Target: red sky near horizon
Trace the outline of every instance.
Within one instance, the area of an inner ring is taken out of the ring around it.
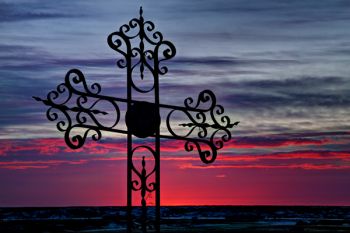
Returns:
[[[295,145],[333,143],[328,140],[304,140],[298,139],[298,144],[294,140],[265,143],[265,145],[249,143],[248,139],[235,139],[242,142],[236,144],[231,143],[219,155],[216,161],[210,165],[203,165],[196,153],[189,153],[184,151],[182,142],[163,140],[162,144],[161,167],[161,205],[349,205],[349,196],[350,190],[345,186],[349,181],[350,169],[349,162],[350,152],[308,151],[299,151],[257,154],[237,153],[232,155],[229,151],[239,151],[245,148],[281,149]],[[0,162],[0,183],[5,184],[0,194],[0,206],[114,206],[126,205],[126,160],[125,141],[118,139],[112,139],[99,143],[89,141],[84,148],[77,150],[71,150],[66,147],[63,139],[53,139],[9,140],[0,140],[0,157],[12,159]],[[134,193],[134,204],[139,204],[139,193]]]

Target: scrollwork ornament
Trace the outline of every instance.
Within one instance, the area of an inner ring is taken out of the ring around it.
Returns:
[[[134,164],[134,160],[133,160],[135,152],[135,151],[140,150],[145,150],[149,152],[152,156],[151,157],[155,162],[156,158],[156,153],[151,147],[144,145],[140,146],[138,146],[134,148],[133,147],[132,154],[131,153],[132,160],[131,158],[132,164],[131,169],[136,176],[136,179],[131,180],[131,184],[132,190],[141,192],[141,202],[142,206],[146,206],[145,198],[146,192],[150,193],[156,190],[157,184],[153,181],[149,181],[149,179],[156,171],[156,167],[154,163],[154,165],[151,169],[151,171],[147,171],[146,167],[146,163],[145,156],[142,157],[142,167],[141,171],[137,169],[137,168]]]
[[[100,140],[102,136],[101,131],[95,128],[90,128],[87,126],[74,125],[66,130],[64,136],[66,144],[72,149],[77,149],[81,148],[84,144],[90,132],[93,132],[92,136],[91,134],[91,139],[95,141],[96,141]],[[73,129],[83,129],[86,131],[82,134],[80,134],[76,133],[72,135],[74,136],[71,135]]]
[[[238,123],[231,124],[228,116],[224,114],[224,108],[220,105],[216,105],[216,97],[212,91],[208,90],[200,92],[196,101],[190,97],[186,98],[184,102],[185,108],[183,109],[171,110],[168,114],[166,120],[166,126],[171,135],[179,139],[185,140],[185,151],[193,151],[195,147],[202,161],[205,163],[211,163],[215,161],[217,154],[217,150],[221,149],[227,141],[228,142],[231,138],[231,133],[229,129]],[[179,125],[189,130],[184,135],[180,135],[172,128],[171,119],[175,112],[180,112],[184,114],[190,122],[188,123],[183,123]],[[201,145],[205,145],[211,149],[207,150],[202,149]],[[196,129],[198,140],[192,137],[195,131]]]
[[[84,95],[88,94],[93,96],[94,95],[98,95],[101,91],[101,86],[97,83],[93,83],[89,88],[83,74],[80,70],[76,69],[72,69],[67,72],[67,73],[65,77],[65,84],[73,94]],[[76,89],[78,88],[74,87],[78,85],[81,84],[82,90]]]
[[[156,79],[158,79],[159,75],[163,75],[168,72],[168,68],[160,63],[174,57],[176,53],[176,47],[169,41],[164,40],[163,36],[160,32],[155,30],[155,25],[150,21],[145,21],[143,17],[143,11],[141,7],[140,12],[140,17],[130,20],[128,24],[122,25],[119,30],[110,34],[107,39],[108,45],[117,52],[122,55],[122,58],[117,61],[117,66],[120,68],[127,68],[127,76],[133,88],[137,91],[143,93],[147,93],[153,91],[155,87]],[[140,87],[135,81],[135,76],[140,74],[140,79],[143,80],[145,75],[146,68],[153,77],[153,85],[145,90],[144,87]],[[131,60],[135,60],[136,58],[139,60],[132,64]]]
[[[209,164],[215,161],[217,156],[217,148],[211,143],[207,141],[202,140],[188,139],[187,139],[184,145],[185,150],[188,152],[190,152],[194,150],[195,149],[197,150],[200,158],[203,163],[208,164]],[[203,144],[210,148],[210,150],[201,148],[201,144]]]
[[[67,130],[71,127],[72,123],[71,119],[70,119],[69,115],[65,110],[52,107],[51,107],[47,110],[46,115],[49,121],[58,121],[56,124],[56,126],[59,131],[63,132]],[[59,115],[61,115],[64,117],[60,118],[59,119]]]
[[[116,101],[108,97],[99,94],[101,91],[101,86],[95,82],[89,87],[82,72],[77,69],[73,69],[68,71],[65,77],[65,82],[58,85],[56,90],[48,92],[47,99],[42,99],[38,97],[32,97],[36,100],[42,102],[49,107],[46,114],[47,118],[51,121],[57,121],[56,126],[58,130],[65,133],[65,141],[68,146],[73,149],[78,149],[83,145],[90,132],[94,132],[91,137],[95,142],[101,138],[101,133],[99,129],[112,129],[120,122],[120,109]],[[96,109],[97,104],[101,102],[107,102],[111,104],[113,111],[111,116],[113,120],[112,125],[106,125],[99,120],[97,116],[110,114],[107,112]],[[81,135],[78,134],[71,136],[72,130],[78,128],[87,130]]]

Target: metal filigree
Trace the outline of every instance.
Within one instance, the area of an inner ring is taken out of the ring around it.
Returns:
[[[150,21],[144,21],[142,8],[140,8],[140,16],[131,20],[128,24],[122,25],[119,30],[110,34],[107,39],[108,45],[122,56],[116,63],[119,68],[126,69],[127,89],[127,99],[101,95],[101,86],[97,83],[88,85],[82,72],[76,68],[67,72],[64,83],[59,84],[55,90],[49,92],[46,99],[32,97],[36,100],[42,102],[49,107],[46,113],[47,118],[51,121],[55,121],[57,129],[64,133],[65,142],[70,148],[75,149],[82,147],[89,136],[95,141],[100,140],[104,131],[127,134],[127,199],[128,233],[133,229],[132,212],[132,192],[140,192],[142,211],[142,228],[144,232],[152,226],[146,226],[149,222],[146,216],[146,195],[155,192],[155,230],[160,233],[159,223],[160,219],[160,138],[180,140],[185,141],[184,146],[185,151],[197,151],[202,162],[207,164],[215,161],[218,152],[231,138],[230,128],[238,124],[238,121],[232,124],[228,116],[224,112],[224,108],[216,103],[216,98],[213,92],[209,90],[205,90],[200,93],[196,101],[192,98],[185,99],[184,106],[173,106],[159,103],[159,77],[167,73],[168,69],[162,62],[174,57],[176,53],[175,46],[169,41],[165,40],[160,32],[155,30],[155,25]],[[166,119],[166,126],[170,134],[160,135],[160,108],[169,110]],[[120,102],[128,105],[125,119],[127,130],[117,129],[120,119]],[[147,102],[133,99],[133,92],[154,96],[154,102]],[[136,136],[139,144],[141,139],[150,137],[154,139],[153,146],[133,144]],[[182,123],[172,124],[173,115],[180,113],[189,121]],[[109,104],[111,108],[109,112],[98,108],[101,103]],[[100,118],[107,115],[113,122],[107,123]],[[136,159],[135,152],[142,153],[142,159]],[[148,87],[140,84],[151,83]]]
[[[108,36],[107,41],[110,47],[122,55],[122,58],[117,61],[117,66],[120,68],[126,68],[132,87],[137,91],[141,93],[147,93],[154,90],[158,82],[159,75],[163,75],[168,72],[168,68],[161,64],[163,61],[168,60],[175,56],[176,52],[175,46],[169,41],[163,39],[163,35],[158,31],[155,31],[155,25],[150,21],[145,21],[142,15],[143,14],[142,7],[140,10],[140,17],[132,19],[129,23],[122,25],[118,31],[112,33]],[[146,70],[152,74],[153,79],[153,85],[148,89],[144,89],[138,86],[134,80],[134,74],[138,71],[140,79],[144,79]]]
[[[133,159],[132,170],[136,176],[136,177],[137,178],[132,180],[132,189],[135,191],[141,191],[141,204],[142,206],[146,206],[146,201],[145,197],[147,192],[150,193],[155,191],[156,189],[156,183],[153,181],[149,181],[150,177],[155,174],[156,168],[155,163],[152,167],[150,172],[146,170],[146,165],[145,156],[142,156],[142,168],[141,172],[134,164],[134,161]],[[143,151],[148,151],[152,155],[151,159],[156,160],[156,153],[151,147],[144,145],[140,146],[138,146],[132,149],[132,156],[134,160],[134,157],[135,151],[140,150],[142,150],[144,154],[146,152]]]
[[[33,97],[35,100],[40,101],[49,107],[46,113],[47,118],[51,121],[57,121],[56,127],[60,131],[65,133],[64,136],[66,144],[73,149],[77,149],[83,146],[88,136],[91,135],[91,138],[95,141],[100,140],[102,135],[101,130],[107,130],[112,129],[120,122],[120,110],[116,101],[110,98],[100,95],[101,87],[98,83],[94,83],[89,87],[82,72],[77,69],[73,69],[68,71],[65,77],[65,82],[58,85],[56,89],[48,93],[47,99],[42,99],[38,97]],[[113,114],[95,108],[100,102],[109,102],[113,108]],[[105,124],[98,119],[98,115],[108,115],[113,117],[113,123],[109,125]]]
[[[204,90],[199,95],[197,101],[195,101],[190,97],[184,100],[185,109],[175,109],[170,111],[167,116],[166,121],[167,128],[171,135],[175,137],[186,141],[185,146],[185,151],[193,151],[195,147],[198,152],[199,152],[200,158],[206,164],[214,162],[217,155],[217,151],[223,147],[225,142],[228,142],[231,138],[231,132],[228,130],[239,123],[237,122],[231,124],[230,119],[227,115],[224,115],[224,108],[220,105],[216,105],[216,98],[213,92],[209,90]],[[180,135],[172,126],[171,122],[171,118],[176,112],[181,112],[187,117],[190,122],[188,123],[182,123],[178,125],[189,130],[184,135]],[[208,149],[204,149],[205,146]]]

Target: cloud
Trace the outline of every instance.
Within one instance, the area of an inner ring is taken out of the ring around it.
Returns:
[[[41,138],[37,139],[4,139],[0,140],[0,156],[7,157],[19,155],[22,152],[29,152],[33,154],[44,155],[48,156],[61,153],[80,153],[92,155],[101,155],[118,154],[122,151],[126,151],[126,139],[121,139],[105,138],[97,142],[87,139],[87,143],[82,148],[74,150],[68,148],[63,138]],[[335,144],[350,144],[349,132],[315,132],[313,133],[287,134],[279,135],[270,135],[237,137],[233,137],[230,142],[225,144],[224,150],[227,151],[240,149],[279,148],[292,148],[296,146],[302,148],[306,146],[313,146],[316,148],[320,148]],[[164,153],[171,152],[176,152],[183,151],[185,141],[181,140],[162,139],[162,150]],[[134,140],[135,145],[142,143],[152,146],[152,142],[139,142]]]
[[[73,153],[96,154],[104,154],[116,152],[120,152],[121,150],[125,150],[125,140],[118,139],[114,139],[114,142],[105,139],[103,143],[96,142],[94,143],[87,143],[83,148],[75,150],[68,148],[63,138],[62,139],[52,138],[44,138],[42,139],[6,139],[0,140],[1,148],[0,152],[0,156],[13,156],[18,155],[22,152],[29,152],[35,154],[49,156],[62,153]]]
[[[253,88],[257,88],[263,90],[267,90],[272,89],[279,90],[281,89],[287,92],[298,90],[302,87],[310,88],[315,87],[316,84],[318,88],[328,88],[335,85],[342,85],[348,81],[346,78],[340,77],[336,77],[332,76],[330,77],[324,76],[326,77],[319,77],[305,76],[303,77],[292,78],[286,79],[279,79],[261,80],[243,81],[237,84],[240,88],[248,87]]]
[[[323,164],[311,164],[307,163],[299,164],[277,165],[252,164],[238,165],[211,165],[207,166],[195,165],[187,163],[188,164],[183,164],[179,167],[182,169],[293,169],[314,170],[341,170],[350,169],[350,165],[343,165]]]
[[[66,12],[68,11],[63,11],[63,9],[68,9],[64,3],[57,3],[54,5],[43,2],[28,1],[26,2],[19,2],[15,3],[9,2],[0,2],[0,22],[13,22],[33,20],[63,18],[83,16],[81,12],[75,12],[75,14],[70,14]]]
[[[38,168],[40,169],[47,168],[54,166],[57,166],[65,164],[74,165],[82,164],[88,162],[85,160],[74,161],[62,160],[58,160],[42,161],[38,160],[40,161],[12,161],[0,162],[0,168],[15,170],[18,170]]]
[[[176,3],[164,2],[155,10],[150,2],[146,4],[150,11],[145,11],[147,17],[163,28],[164,37],[170,39],[174,36],[174,43],[178,49],[178,55],[167,63],[170,73],[161,80],[161,99],[163,103],[182,104],[185,97],[202,89],[212,88],[217,94],[218,100],[232,116],[236,112],[238,117],[250,123],[239,129],[242,134],[257,132],[264,130],[277,132],[301,129],[314,130],[313,125],[320,124],[316,130],[335,130],[347,127],[343,116],[339,112],[349,106],[349,78],[343,74],[346,70],[341,63],[325,55],[333,51],[333,57],[343,46],[347,49],[348,36],[344,31],[348,16],[346,9],[349,3],[335,2],[292,2],[228,1],[203,1],[200,5],[195,2],[181,1]],[[125,94],[125,88],[114,79],[116,58],[105,43],[100,46],[93,44],[107,35],[113,8],[113,3],[97,5],[80,1],[71,2],[67,1],[57,2],[18,1],[14,3],[1,3],[1,13],[0,20],[11,23],[3,24],[5,36],[1,46],[0,65],[3,90],[2,95],[4,110],[0,120],[3,134],[16,138],[20,132],[15,126],[26,128],[29,124],[43,126],[44,111],[41,105],[31,102],[31,95],[43,96],[62,81],[67,68],[80,66],[90,83],[97,81],[103,83],[102,88],[107,95]],[[116,17],[118,26],[137,14],[132,5],[126,4]],[[57,21],[51,19],[68,17],[63,22],[74,19],[74,23],[57,27]],[[28,21],[34,27],[19,31],[16,26]],[[88,21],[81,18],[82,14],[98,16],[90,17]],[[162,10],[173,8],[175,10],[171,13]],[[320,52],[325,56],[309,56]]]
[[[282,147],[295,146],[316,145],[323,145],[331,143],[331,139],[326,139],[294,138],[272,137],[274,136],[270,137],[238,137],[236,140],[235,137],[232,141],[232,144],[234,144],[233,148],[249,148],[270,147]]]
[[[204,165],[195,160],[185,161],[178,165],[180,169],[233,169],[292,169],[315,170],[339,170],[350,169],[350,151],[337,151],[315,150],[306,150],[302,151],[276,152],[261,154],[235,154],[219,156],[215,163],[208,165]]]
[[[287,106],[288,108],[295,107],[324,107],[326,106],[330,108],[334,107],[349,106],[350,102],[350,83],[348,78],[342,77],[304,77],[299,77],[291,79],[280,79],[244,81],[218,84],[227,90],[231,89],[231,94],[226,95],[225,100],[232,108],[267,108],[269,109]]]
[[[1,60],[0,69],[8,71],[18,71],[20,68],[21,72],[28,71],[37,71],[48,70],[64,66],[70,66],[75,67],[79,66],[90,67],[98,67],[100,68],[109,66],[110,67],[115,67],[116,58],[112,57],[108,58],[64,58],[58,57],[50,52],[46,51],[45,48],[35,46],[15,44],[0,44],[0,48],[3,52],[0,56],[0,62]]]
[[[169,61],[166,61],[170,64],[176,64],[182,66],[193,65],[197,65],[215,67],[231,67],[241,65],[239,66],[245,65],[274,64],[272,65],[289,64],[296,64],[300,63],[296,60],[288,59],[282,60],[284,59],[267,59],[269,58],[263,59],[244,59],[236,57],[224,57],[226,56],[218,57],[214,57],[216,56],[210,57],[199,57],[201,56],[195,57],[180,57],[178,56],[173,59]]]
[[[46,50],[50,48],[18,44],[0,44],[0,48],[2,51],[0,58],[1,63],[0,66],[2,70],[17,70],[20,68],[22,72],[25,71],[32,71],[47,70],[63,66],[75,66],[103,68],[110,67],[115,67],[116,62],[120,57],[111,54],[102,58],[98,57],[82,58],[59,57]],[[241,67],[272,66],[299,64],[299,61],[292,59],[283,59],[261,58],[250,59],[237,57],[223,56],[208,56],[204,57],[200,56],[177,56],[171,60],[162,63],[162,65],[168,66],[171,72],[175,74],[190,75],[202,75],[208,72],[212,75],[218,74],[225,75],[236,72],[246,74],[250,72],[254,74],[260,73],[263,71],[249,70],[234,70],[235,67]]]
[[[279,168],[284,167],[288,168],[318,169],[343,169],[348,168],[350,161],[350,151],[328,150],[326,148],[329,144],[336,143],[331,139],[313,139],[313,140],[298,138],[289,138],[283,137],[270,140],[267,136],[259,138],[255,137],[250,138],[246,137],[233,139],[233,143],[227,144],[224,149],[220,150],[214,167],[210,165],[208,168]],[[0,169],[15,169],[38,168],[66,165],[78,165],[96,161],[126,161],[126,143],[124,139],[105,139],[100,142],[87,142],[83,148],[76,150],[72,150],[67,147],[63,139],[49,138],[51,139],[14,139],[0,140]],[[172,161],[183,164],[190,161],[195,168],[200,161],[197,152],[193,152],[189,153],[184,150],[184,142],[176,140],[162,140],[161,145],[162,160],[167,161]],[[142,145],[136,139],[133,146]],[[260,148],[273,149],[272,151],[259,150]],[[342,141],[350,145],[349,139]],[[294,146],[302,148],[298,150],[293,150]],[[149,146],[154,145],[150,142],[145,142]],[[290,151],[282,151],[283,147]],[[185,166],[181,166],[181,168],[190,168]],[[248,150],[239,151],[242,149],[250,149]]]

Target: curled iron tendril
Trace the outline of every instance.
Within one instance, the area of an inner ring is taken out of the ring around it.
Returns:
[[[134,160],[132,160],[132,164],[131,169],[133,171],[137,178],[131,181],[132,185],[132,190],[141,192],[141,202],[142,206],[146,206],[146,199],[145,201],[146,192],[150,193],[156,190],[156,183],[154,182],[150,182],[149,183],[148,178],[154,174],[156,170],[156,168],[155,164],[149,173],[146,169],[146,163],[145,156],[143,156],[142,159],[142,167],[141,171],[134,166]],[[140,146],[136,146],[132,151],[132,159],[136,150],[144,150],[148,151],[152,155],[152,159],[156,160],[156,153],[151,147],[144,145]]]
[[[193,98],[188,98],[184,100],[185,109],[178,110],[178,109],[170,111],[167,116],[166,121],[167,128],[171,135],[175,137],[186,141],[185,146],[185,151],[192,151],[195,149],[198,151],[200,158],[204,163],[211,163],[215,161],[217,154],[217,150],[221,149],[227,141],[228,142],[231,138],[231,133],[229,129],[238,124],[240,122],[231,123],[230,118],[226,115],[224,115],[224,110],[222,106],[216,104],[216,98],[213,92],[209,90],[205,90],[199,93],[198,100],[194,102]],[[178,134],[172,127],[171,119],[175,112],[180,112],[186,116],[190,122],[188,123],[178,124],[180,126],[189,130],[183,135]],[[197,134],[194,133],[196,130]]]
[[[154,90],[156,81],[159,77],[159,75],[163,75],[168,72],[168,68],[160,63],[174,57],[176,53],[176,48],[171,42],[163,39],[163,35],[158,31],[155,31],[155,25],[150,21],[145,21],[142,15],[142,9],[140,9],[140,18],[134,18],[127,24],[122,25],[119,30],[110,34],[107,39],[108,45],[114,50],[123,56],[117,62],[117,66],[120,68],[127,68],[127,77],[134,89],[141,93],[147,93]],[[139,87],[134,80],[137,71],[142,81],[144,78],[147,69],[153,78],[153,85],[147,89]]]
[[[47,118],[51,121],[58,121],[56,125],[58,130],[65,133],[65,141],[68,146],[73,149],[77,149],[83,146],[86,139],[90,134],[93,141],[98,141],[101,137],[101,129],[112,129],[117,125],[120,119],[120,109],[116,102],[104,96],[100,95],[101,87],[98,83],[94,83],[89,87],[82,72],[77,69],[73,69],[68,71],[65,77],[65,82],[58,85],[56,89],[48,93],[47,99],[42,99],[38,97],[32,97],[37,101],[42,102],[49,107],[46,113]],[[97,115],[107,115],[107,112],[96,109],[96,106],[101,102],[109,102],[113,107],[114,116],[112,125],[106,125],[99,121]]]

